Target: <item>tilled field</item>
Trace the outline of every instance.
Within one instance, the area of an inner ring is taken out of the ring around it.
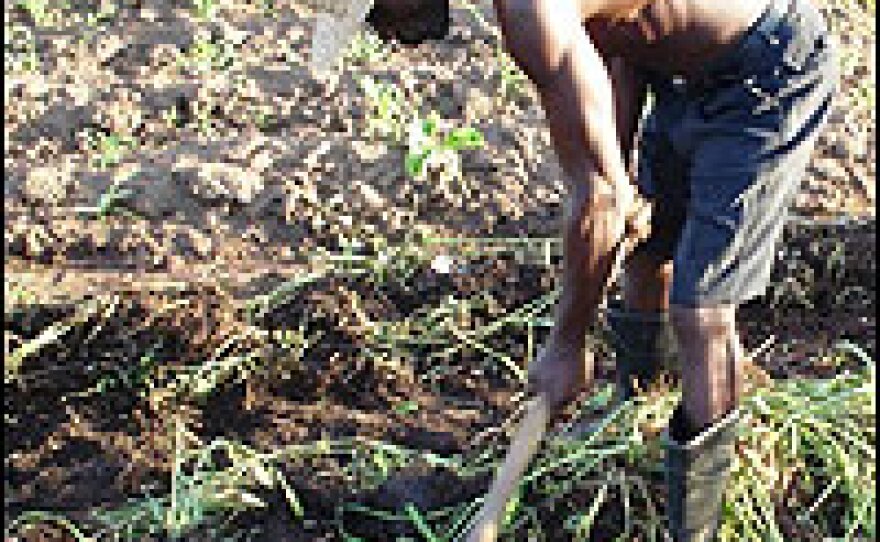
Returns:
[[[295,517],[282,489],[251,472],[229,485],[237,491],[251,491],[265,506],[246,506],[227,520],[187,530],[185,540],[342,540],[340,532],[354,533],[366,541],[420,535],[410,521],[367,516],[359,506],[392,513],[408,503],[425,512],[475,500],[485,490],[490,472],[478,468],[480,451],[505,441],[499,430],[522,403],[522,383],[500,359],[530,360],[546,326],[546,294],[554,285],[557,263],[543,264],[541,251],[509,251],[456,258],[457,268],[437,270],[437,258],[361,274],[356,265],[321,276],[289,292],[283,283],[273,291],[271,303],[252,305],[208,285],[134,291],[119,283],[88,303],[22,304],[7,312],[7,351],[18,353],[60,324],[53,341],[28,353],[14,369],[7,365],[6,405],[7,511],[11,518],[27,510],[51,510],[86,526],[100,525],[95,510],[124,508],[129,501],[171,494],[177,460],[213,446],[210,473],[237,462],[217,443],[231,440],[271,459],[305,512]],[[874,357],[873,291],[864,287],[876,271],[873,258],[863,258],[876,233],[873,221],[860,225],[790,228],[790,243],[768,294],[775,302],[745,306],[741,316],[746,347],[753,353],[757,380],[828,377],[861,367],[860,359],[837,354],[842,343],[861,345]],[[613,381],[613,359],[608,357],[599,326],[596,345],[597,385]],[[610,505],[593,532],[599,541],[618,532],[621,511]],[[550,527],[565,518],[566,507],[541,508]],[[661,474],[634,466],[662,496]],[[66,540],[43,526],[25,540]],[[450,466],[428,461],[425,457],[455,458]],[[219,507],[221,512],[237,509],[235,499]],[[561,530],[551,540],[572,539]],[[377,460],[377,444],[389,457]],[[165,539],[152,533],[134,539]],[[122,516],[136,524],[134,510]]]
[[[351,50],[338,77],[326,82],[313,77],[304,65],[312,13],[291,1],[178,2],[161,0],[14,4],[6,10],[5,155],[5,456],[6,522],[42,511],[25,540],[69,540],[68,520],[101,540],[358,540],[431,539],[419,525],[447,525],[443,511],[480,497],[491,476],[482,449],[501,454],[502,426],[522,403],[522,367],[541,343],[559,265],[554,245],[563,184],[534,95],[499,58],[490,2],[454,3],[451,39],[412,51],[365,41]],[[873,3],[855,2],[823,6],[842,44],[845,79],[836,112],[810,167],[787,244],[767,298],[742,310],[742,334],[762,378],[829,377],[860,365],[857,358],[831,354],[845,341],[874,356],[874,171]],[[424,115],[435,110],[443,128],[472,127],[483,133],[484,146],[458,152],[460,169],[414,178],[406,172],[405,126],[413,104]],[[525,496],[549,540],[574,539],[560,524],[596,491],[588,488],[563,505]],[[625,510],[613,493],[590,539],[605,540],[618,533]],[[366,76],[398,89],[377,102],[363,87]],[[614,363],[597,342],[598,382],[610,382]],[[661,473],[640,471],[662,502]],[[786,539],[814,539],[810,535],[789,524]],[[155,526],[188,525],[181,533]],[[444,243],[444,237],[479,239]]]

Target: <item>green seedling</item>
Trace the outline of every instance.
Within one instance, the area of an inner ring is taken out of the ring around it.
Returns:
[[[124,216],[132,218],[143,218],[142,214],[128,207],[128,204],[135,195],[134,190],[125,187],[124,184],[130,178],[130,174],[125,176],[117,177],[114,181],[98,198],[97,204],[94,206],[76,207],[77,211],[82,217],[89,218],[96,218],[100,220],[105,220],[112,216]]]
[[[410,414],[418,411],[420,407],[418,403],[413,401],[406,401],[395,405],[394,410],[401,414]]]
[[[125,203],[129,201],[134,194],[132,190],[124,188],[117,184],[114,184],[105,192],[99,197],[97,208],[97,217],[101,219],[105,219],[112,216],[117,216],[122,214],[126,214]]]
[[[425,120],[417,117],[411,122],[409,130],[409,139],[405,164],[407,173],[414,178],[425,177],[429,165],[440,161],[451,168],[451,177],[456,178],[460,176],[457,153],[466,149],[481,148],[485,143],[483,136],[477,129],[469,127],[459,128],[454,128],[443,134],[439,129],[440,120],[438,115],[432,112]]]
[[[135,146],[135,139],[130,137],[117,134],[94,133],[88,136],[89,144],[91,148],[97,155],[93,158],[95,167],[104,170],[117,165],[121,162],[126,150]]]
[[[214,69],[219,70],[223,70],[229,68],[232,64],[234,60],[234,56],[233,45],[226,40],[221,40],[221,43],[217,43],[209,35],[201,34],[193,41],[191,46],[183,56],[177,61],[183,66],[201,72],[206,72]]]

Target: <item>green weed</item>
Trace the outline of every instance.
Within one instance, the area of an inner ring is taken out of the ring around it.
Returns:
[[[235,54],[232,44],[226,40],[216,39],[207,33],[200,31],[190,47],[178,61],[181,66],[200,72],[208,72],[212,70],[226,70],[235,62]]]
[[[113,133],[108,134],[100,131],[91,131],[86,134],[86,142],[90,150],[94,153],[93,162],[94,167],[104,170],[120,164],[127,151],[136,146],[136,139],[132,137]]]
[[[132,190],[125,188],[118,184],[113,184],[108,190],[100,195],[96,211],[96,217],[100,219],[105,219],[114,216],[124,215],[135,216],[132,212],[126,208],[125,204],[130,201],[134,194]]]
[[[407,154],[405,160],[405,167],[408,174],[415,178],[423,178],[431,166],[439,166],[448,179],[454,180],[460,178],[461,174],[458,152],[467,149],[481,148],[485,143],[482,134],[476,129],[469,127],[456,127],[444,131],[440,129],[441,118],[434,111],[425,119],[420,119],[417,115],[409,124]]]

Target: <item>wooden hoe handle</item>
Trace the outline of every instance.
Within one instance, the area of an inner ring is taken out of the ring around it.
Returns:
[[[540,395],[531,402],[512,442],[507,456],[498,471],[481,509],[465,542],[493,542],[497,539],[500,521],[501,523],[507,502],[517,487],[519,481],[542,439],[549,420],[549,410],[546,399]]]
[[[544,396],[538,396],[529,405],[526,415],[516,433],[504,462],[498,470],[482,507],[465,539],[465,542],[493,542],[497,539],[499,528],[508,500],[518,486],[518,482],[536,451],[549,423],[549,406]],[[639,239],[625,236],[618,244],[616,248],[615,260],[604,285],[605,289],[616,280],[623,267],[625,260]]]

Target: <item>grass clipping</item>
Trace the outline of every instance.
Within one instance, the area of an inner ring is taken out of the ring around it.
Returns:
[[[858,355],[864,363],[857,372],[844,372],[831,379],[768,380],[750,389],[742,403],[744,412],[720,532],[720,541],[814,539],[866,540],[875,539],[876,487],[876,365],[866,354],[850,344],[846,353]],[[463,479],[494,472],[508,449],[503,441],[481,443],[478,457],[463,454],[444,457],[382,442],[324,441],[259,453],[241,444],[220,439],[210,442],[184,438],[187,432],[177,426],[175,442],[175,467],[171,494],[150,497],[120,509],[95,511],[87,525],[77,524],[54,512],[28,511],[10,523],[7,533],[24,532],[39,525],[52,524],[80,540],[97,540],[111,534],[114,540],[139,540],[146,534],[166,533],[179,538],[248,509],[264,507],[259,491],[282,491],[295,522],[311,516],[280,472],[282,466],[293,458],[323,461],[344,455],[364,458],[350,463],[347,471],[352,484],[352,501],[339,503],[333,524],[344,540],[360,540],[347,534],[348,526],[369,519],[410,524],[426,540],[445,541],[460,540],[484,499],[461,502],[439,510],[421,510],[412,503],[402,503],[398,510],[372,510],[354,503],[356,492],[365,480],[377,486],[408,465],[421,462],[444,466]],[[667,533],[655,483],[648,474],[662,463],[659,435],[680,398],[678,393],[669,389],[650,390],[631,401],[613,407],[613,386],[605,385],[571,407],[570,423],[550,433],[504,508],[499,526],[501,540],[551,540],[564,528],[572,540],[585,541],[619,531],[618,539],[663,540]],[[592,430],[581,434],[575,428],[585,420],[599,418]],[[216,449],[227,450],[227,465],[213,463]],[[103,533],[97,539],[88,532]]]
[[[844,540],[876,539],[876,365],[871,363],[861,374],[843,374],[829,380],[793,380],[777,382],[771,387],[758,390],[745,401],[747,416],[738,447],[732,481],[727,494],[722,540],[784,540],[780,528],[783,520],[804,536],[842,536]],[[796,507],[783,517],[777,512]],[[840,517],[831,508],[839,506]]]
[[[865,357],[866,366],[858,372],[841,374],[832,379],[765,380],[752,388],[742,403],[744,413],[723,512],[719,541],[756,541],[802,539],[866,540],[875,538],[875,475],[876,367]],[[664,540],[668,534],[663,513],[647,471],[663,464],[659,437],[681,395],[667,388],[654,390],[612,409],[613,386],[605,386],[573,408],[572,422],[550,434],[505,507],[499,526],[499,540],[551,540],[560,533],[540,518],[565,517],[563,528],[572,541],[588,541],[615,531],[618,540]],[[442,510],[423,511],[417,528],[428,540],[461,541],[483,502],[483,498]],[[463,477],[495,472],[508,447],[500,442],[485,446],[478,460],[460,457],[443,460]],[[361,509],[364,515],[393,522],[409,522],[411,514]],[[598,411],[605,412],[590,432],[578,434],[578,423]]]
[[[875,423],[876,419],[876,367],[870,360],[864,369],[825,380],[809,379],[770,381],[752,389],[742,404],[744,412],[719,535],[720,541],[811,539],[833,536],[843,540],[875,539],[876,485]],[[528,532],[529,537],[548,539],[537,517],[588,492],[591,496],[588,505],[572,512],[565,526],[575,540],[593,540],[604,509],[613,503],[623,509],[622,540],[640,534],[652,539],[663,539],[667,530],[643,471],[663,461],[658,436],[680,398],[678,392],[655,390],[617,407],[603,417],[595,431],[580,439],[564,435],[572,428],[566,426],[552,436],[522,481],[518,500],[509,504],[500,539]],[[579,407],[576,415],[596,408],[612,393],[610,386]]]

